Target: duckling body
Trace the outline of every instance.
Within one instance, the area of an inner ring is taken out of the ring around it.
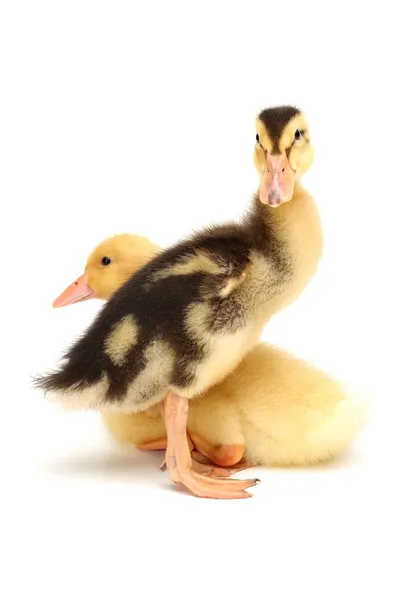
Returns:
[[[173,481],[183,483],[196,494],[214,497],[247,497],[244,488],[256,483],[250,479],[242,488],[239,483],[223,481],[219,484],[194,477],[191,471],[187,443],[183,441],[188,409],[187,400],[199,395],[228,375],[256,343],[266,322],[277,309],[293,300],[312,276],[319,259],[317,242],[312,260],[307,259],[313,252],[307,250],[300,259],[295,256],[301,246],[299,232],[307,239],[307,226],[316,214],[312,201],[294,180],[309,166],[309,139],[296,136],[305,120],[298,110],[270,109],[261,113],[258,122],[257,142],[262,141],[255,151],[257,162],[261,148],[265,163],[260,189],[253,200],[250,212],[241,223],[209,228],[159,254],[135,274],[113,295],[84,335],[66,354],[64,365],[57,371],[39,380],[38,384],[46,391],[56,392],[57,400],[73,407],[122,412],[138,412],[155,405],[165,398],[165,423],[175,441],[167,455],[168,468]],[[304,223],[294,222],[303,215]],[[221,494],[210,491],[220,489]]]

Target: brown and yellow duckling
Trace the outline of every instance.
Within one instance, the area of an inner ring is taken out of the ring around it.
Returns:
[[[37,385],[47,392],[54,392],[56,400],[72,408],[87,408],[124,413],[140,412],[158,404],[164,415],[168,440],[166,463],[171,479],[184,485],[196,495],[217,498],[241,498],[250,496],[246,490],[259,480],[231,480],[206,477],[193,471],[186,431],[189,401],[224,379],[257,343],[265,323],[280,308],[296,298],[315,272],[323,246],[318,213],[311,197],[300,185],[299,178],[311,165],[313,156],[307,124],[301,112],[292,106],[264,110],[257,119],[257,140],[255,162],[260,174],[260,188],[242,222],[210,227],[159,253],[137,272],[111,297],[85,333],[64,356],[64,362],[58,370],[37,380]]]
[[[320,370],[280,349],[260,342],[227,378],[190,403],[188,422],[189,436],[196,450],[221,467],[234,467],[239,463],[258,465],[305,465],[327,460],[346,450],[364,425],[368,405],[362,396],[349,393],[345,387]],[[89,257],[85,270],[85,278],[90,284],[89,289],[79,289],[73,282],[55,302],[54,306],[64,306],[80,301],[83,290],[86,299],[95,297],[107,299],[135,272],[161,249],[147,239],[134,235],[124,234],[112,237],[99,244]],[[152,408],[131,415],[105,412],[102,419],[117,441],[131,443],[142,449],[165,449],[167,445],[165,424],[158,410]],[[196,452],[191,455],[201,459]]]

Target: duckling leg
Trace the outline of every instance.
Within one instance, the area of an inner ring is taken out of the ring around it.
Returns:
[[[212,498],[246,498],[251,496],[245,489],[259,483],[259,479],[239,480],[218,478],[198,474],[192,467],[192,462],[186,432],[188,412],[188,400],[170,391],[164,402],[166,429],[167,427],[168,443],[166,457],[167,468],[171,478],[176,483],[181,483],[196,496]]]
[[[216,462],[208,459],[199,452],[194,451],[196,447],[190,433],[187,431],[187,439],[192,458],[192,469],[197,473],[214,477],[228,477],[241,470],[248,467],[246,466],[239,465],[234,468],[219,468]],[[143,450],[163,450],[167,448],[167,437],[165,437],[138,445],[137,448]],[[165,424],[165,413],[164,406],[160,404],[159,409]],[[160,466],[160,470],[164,471],[166,468],[166,459],[164,459]],[[207,441],[203,443],[212,447]],[[229,460],[227,460],[225,464],[229,465]],[[237,462],[241,459],[238,457]],[[243,448],[242,457],[244,450],[244,446]]]
[[[217,461],[213,461],[206,456],[194,450],[195,447],[189,433],[188,438],[189,449],[192,450],[192,467],[195,472],[205,475],[209,475],[219,477],[228,477],[241,470],[249,467],[245,464],[236,464],[234,463],[239,461],[230,462],[228,457],[223,464]],[[167,446],[167,437],[163,437],[136,445],[139,450],[148,451],[153,451],[166,450]],[[165,459],[160,466],[160,470],[165,470],[166,466]],[[225,465],[230,466],[235,464],[234,468],[223,468]],[[231,456],[228,449],[227,456]],[[221,450],[225,447],[222,447],[218,450]],[[222,452],[223,458],[225,456]],[[230,446],[227,447],[229,450]]]

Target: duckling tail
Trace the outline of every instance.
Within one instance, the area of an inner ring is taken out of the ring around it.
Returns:
[[[70,387],[71,383],[72,382],[68,382],[65,371],[61,370],[60,371],[56,371],[46,375],[39,375],[32,378],[33,386],[36,390],[37,389],[44,391],[45,393],[57,391],[66,387]]]
[[[68,364],[59,370],[51,373],[33,378],[33,384],[34,388],[42,390],[48,398],[69,409],[99,409],[105,401],[108,387],[108,382],[105,374],[91,381],[78,375],[72,364]]]
[[[49,373],[33,377],[33,387],[42,391],[52,399],[70,409],[83,408],[99,408],[105,400],[108,388],[108,380],[100,353],[95,352],[93,356],[77,351],[78,343],[64,356],[64,362],[59,368]]]

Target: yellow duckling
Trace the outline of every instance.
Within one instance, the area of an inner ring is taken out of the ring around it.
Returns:
[[[367,405],[363,396],[348,393],[345,387],[318,369],[283,350],[260,342],[242,361],[231,375],[191,402],[189,408],[188,431],[195,449],[221,467],[237,465],[304,465],[327,460],[346,450],[365,424]],[[144,237],[128,234],[122,234],[109,238],[98,245],[88,258],[84,274],[63,292],[53,303],[56,308],[91,298],[107,299],[135,272],[161,249]],[[131,414],[103,413],[103,419],[110,432],[118,441],[131,443],[142,449],[165,449],[167,440],[164,422],[157,408],[152,407],[140,413]]]

